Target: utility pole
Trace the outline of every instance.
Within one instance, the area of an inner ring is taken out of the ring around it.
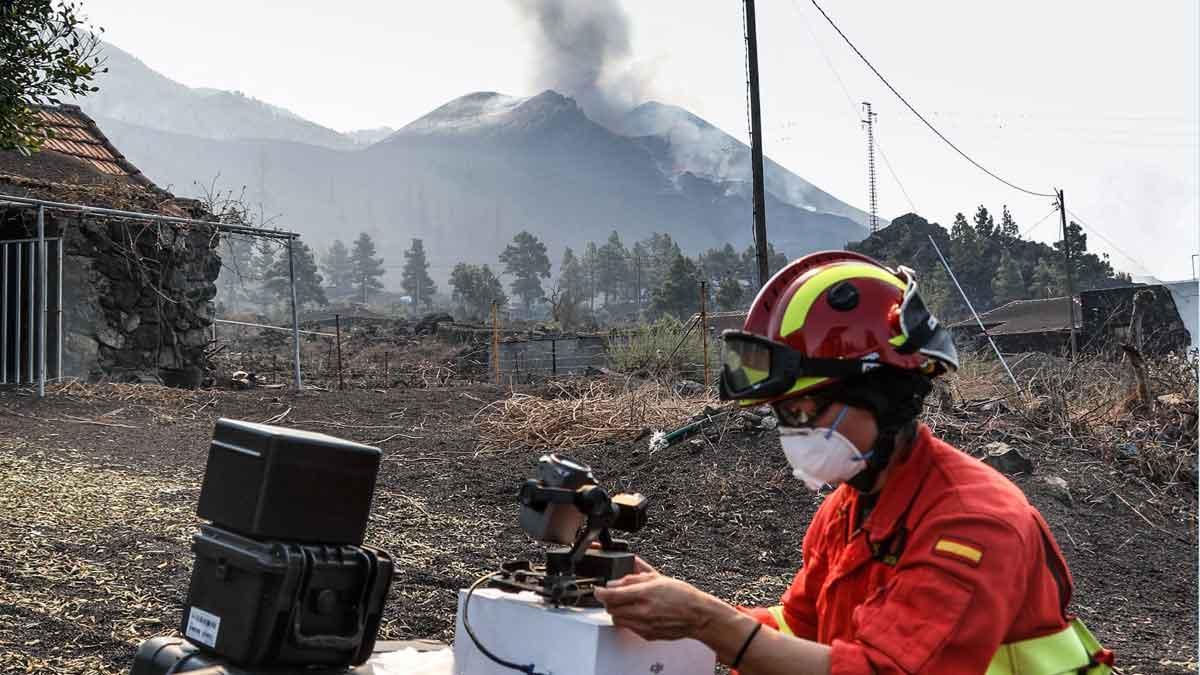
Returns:
[[[1067,226],[1064,191],[1060,189],[1057,193],[1057,199],[1060,212],[1060,218],[1063,236],[1063,251],[1066,276],[1070,337],[1070,344],[1072,361],[1077,357],[1077,341],[1075,323],[1074,289],[1070,239]]]
[[[872,110],[870,102],[863,102],[865,117],[862,122],[867,132],[868,148],[868,172],[870,215],[870,232],[874,235],[878,230],[876,174],[874,151],[873,125],[876,115]]]
[[[761,127],[755,10],[754,0],[744,0],[745,36],[747,47],[747,64],[750,107],[750,124],[752,160],[752,187],[754,226],[759,288],[765,286],[769,276],[768,257],[768,247],[765,214],[765,196],[763,172],[763,149]]]

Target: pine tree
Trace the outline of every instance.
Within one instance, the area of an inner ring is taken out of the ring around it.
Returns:
[[[260,238],[255,242],[254,251],[254,269],[251,277],[254,281],[259,282],[257,289],[252,295],[252,302],[258,306],[263,313],[270,313],[276,299],[273,294],[266,289],[263,283],[267,277],[268,271],[276,266],[277,250],[281,247],[278,241],[267,238]]]
[[[499,260],[505,265],[504,274],[513,275],[514,279],[510,287],[514,295],[521,299],[528,317],[531,313],[531,305],[545,297],[541,279],[550,277],[551,264],[547,255],[545,245],[534,235],[526,231],[522,231],[513,237],[513,243],[509,245],[500,253]]]
[[[571,248],[567,247],[564,251],[559,267],[559,273],[551,295],[552,307],[555,319],[563,329],[569,329],[578,323],[580,307],[587,294],[587,287],[582,264]]]
[[[414,237],[410,249],[404,252],[405,261],[402,273],[402,290],[412,298],[414,308],[417,304],[423,304],[428,308],[432,303],[432,299],[437,290],[436,286],[428,272],[429,266],[422,240]]]
[[[692,259],[681,255],[673,261],[662,285],[655,289],[652,295],[651,311],[655,316],[669,315],[682,319],[690,316],[698,311],[699,299],[698,286],[700,279],[699,268]]]
[[[1042,299],[1065,296],[1064,279],[1061,270],[1061,266],[1044,257],[1037,262],[1030,285],[1030,291],[1035,298]]]
[[[628,263],[629,253],[623,244],[618,233],[613,231],[604,245],[598,249],[597,268],[596,272],[598,288],[604,293],[604,302],[607,306],[613,297],[619,297],[628,277]]]
[[[991,238],[999,233],[995,224],[994,219],[985,206],[979,205],[976,213],[974,217],[974,227],[979,236],[983,238]]]
[[[256,277],[254,259],[254,241],[249,237],[226,234],[222,235],[220,280],[221,299],[229,312],[239,312],[242,301],[250,301],[253,296],[251,287]]]
[[[452,270],[450,282],[453,289],[453,295],[463,309],[471,316],[477,319],[482,319],[490,314],[491,305],[495,303],[501,310],[507,305],[508,300],[500,281],[487,265],[482,266],[460,263]]]
[[[355,291],[364,305],[368,302],[368,294],[384,289],[380,278],[384,275],[383,258],[376,258],[376,247],[374,242],[366,232],[362,232],[355,241],[353,250],[350,257],[353,273],[353,283]]]
[[[595,300],[597,293],[597,286],[596,277],[599,266],[599,250],[594,242],[588,242],[585,247],[585,250],[582,262],[583,271],[586,277],[589,312],[594,315],[595,305]]]
[[[718,282],[729,277],[737,276],[741,267],[741,258],[737,252],[731,244],[727,243],[721,248],[712,248],[700,255],[698,262],[706,279],[710,282]]]
[[[992,292],[995,305],[1000,306],[1010,301],[1025,298],[1028,293],[1028,288],[1021,275],[1020,266],[1009,253],[1005,252],[1001,258],[1000,264],[992,283]]]
[[[743,302],[745,295],[745,291],[738,279],[732,276],[728,276],[721,279],[716,296],[716,303],[720,311],[731,311],[744,309]]]
[[[348,250],[341,240],[335,240],[330,246],[322,258],[321,267],[331,295],[336,298],[342,298],[348,296],[352,291],[354,273]]]
[[[293,240],[293,257],[296,300],[298,309],[314,306],[326,306],[328,302],[321,284],[323,279],[319,273],[317,264],[311,248],[301,241]],[[264,287],[278,301],[286,306],[291,300],[288,248],[285,247],[266,272],[264,279]]]
[[[1008,208],[1006,204],[1002,208],[1001,222],[999,227],[999,231],[1001,238],[1009,242],[1017,240],[1020,234],[1019,229]]]

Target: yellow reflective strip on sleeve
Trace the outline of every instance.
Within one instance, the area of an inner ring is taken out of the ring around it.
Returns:
[[[834,265],[818,273],[803,284],[789,302],[781,323],[780,333],[784,338],[802,327],[811,308],[820,294],[838,282],[856,278],[870,278],[890,283],[903,291],[905,283],[887,270],[877,266],[865,263],[851,263]]]
[[[1101,664],[1092,665],[1091,655],[1100,648],[1099,643],[1094,641],[1089,631],[1086,638],[1080,634],[1074,622],[1062,630],[1045,636],[1005,644],[1000,647],[987,668],[986,675],[1057,675],[1063,673],[1076,673],[1083,669],[1090,675],[1104,675],[1113,672],[1108,666]]]
[[[768,608],[768,612],[775,621],[780,632],[789,636],[794,636],[794,633],[788,624],[784,616],[784,608],[780,605],[779,605]]]
[[[974,563],[978,563],[982,557],[982,551],[978,549],[959,542],[948,539],[939,539],[935,545],[935,551],[956,555],[966,559]]]

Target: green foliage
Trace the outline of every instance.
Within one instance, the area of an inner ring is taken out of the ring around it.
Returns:
[[[498,258],[505,265],[504,274],[510,274],[515,277],[510,287],[514,295],[520,298],[528,316],[533,303],[544,298],[545,294],[541,284],[541,278],[549,278],[551,265],[544,244],[534,235],[526,231],[522,231],[514,236],[513,243],[507,246]]]
[[[699,291],[700,271],[693,259],[680,255],[673,261],[662,284],[653,291],[650,310],[652,315],[657,316],[671,315],[677,318],[687,318],[699,310]]]
[[[1021,239],[1019,226],[1007,208],[1003,208],[998,226],[985,207],[979,206],[972,223],[961,213],[957,214],[949,233],[935,223],[929,223],[915,214],[907,214],[862,242],[849,245],[848,249],[864,253],[891,265],[904,264],[917,270],[923,296],[944,321],[969,317],[968,310],[929,244],[930,235],[946,257],[963,289],[978,311],[982,312],[1015,299],[1059,297],[1066,294],[1066,278],[1063,269],[1062,240],[1051,246]],[[1113,286],[1128,281],[1129,276],[1114,271],[1107,257],[1087,252],[1087,237],[1076,223],[1069,223],[1068,228],[1072,251],[1072,267],[1076,291]]]
[[[454,298],[468,315],[478,320],[488,317],[493,303],[502,309],[507,305],[508,299],[498,278],[487,265],[471,265],[459,262],[452,271],[450,281]]]
[[[421,239],[413,238],[410,249],[404,252],[405,261],[402,273],[402,290],[413,299],[413,305],[424,304],[427,308],[431,306],[433,297],[438,290],[428,272],[429,266]]]
[[[380,279],[384,274],[383,259],[376,257],[376,246],[373,240],[366,232],[362,232],[355,241],[350,258],[353,275],[353,286],[362,303],[367,304],[369,294],[383,289],[383,285]]]
[[[620,297],[624,288],[633,285],[628,283],[628,264],[629,252],[623,244],[617,232],[613,231],[604,245],[597,250],[596,266],[596,279],[598,288],[604,295],[604,302],[607,306],[613,297]]]
[[[1034,298],[1042,299],[1065,296],[1065,278],[1061,270],[1061,265],[1055,263],[1048,256],[1038,260],[1033,273],[1029,289],[1030,295]]]
[[[716,295],[716,302],[717,306],[720,311],[731,311],[745,309],[746,299],[747,294],[738,279],[729,276],[724,278],[720,281]]]
[[[321,262],[321,269],[327,282],[330,294],[338,298],[348,297],[352,292],[353,286],[354,272],[348,249],[341,240],[335,240],[323,256]]]
[[[993,279],[992,292],[995,303],[998,307],[1010,301],[1027,297],[1029,290],[1021,275],[1020,267],[1009,253],[1005,252],[1001,258],[1000,265]]]
[[[299,240],[293,240],[293,250],[296,299],[298,308],[302,309],[314,306],[324,306],[329,303],[322,287],[322,277],[319,273],[315,257],[310,247]],[[285,246],[279,255],[275,257],[270,267],[266,269],[264,276],[264,288],[279,302],[286,306],[291,300],[291,291],[289,283],[289,267],[288,250]]]
[[[82,96],[98,89],[91,84],[96,74],[103,72],[97,52],[100,38],[85,30],[84,19],[79,13],[78,3],[67,0],[0,0],[0,150],[15,150],[26,155],[38,149],[45,140],[45,131],[39,127],[35,106],[59,104],[62,97]]]
[[[683,323],[668,314],[625,339],[615,338],[609,341],[608,353],[614,366],[620,372],[631,372],[644,371],[649,373],[672,374],[686,371],[691,372],[703,364],[703,351],[702,336],[698,329],[694,329],[684,338]],[[710,363],[715,366],[718,345],[709,343]]]
[[[571,248],[567,247],[564,251],[560,265],[558,279],[551,296],[553,319],[566,331],[578,326],[580,315],[581,305],[587,296],[587,287],[582,263],[574,254]]]

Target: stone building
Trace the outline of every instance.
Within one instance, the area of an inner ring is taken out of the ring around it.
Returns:
[[[0,376],[0,383],[30,383],[37,375],[43,340],[34,328],[46,308],[45,342],[47,378],[64,377],[119,380],[161,380],[170,384],[198,384],[214,316],[215,281],[220,271],[217,227],[206,223],[176,223],[99,214],[67,205],[78,205],[202,220],[212,219],[198,201],[177,198],[152,183],[114,148],[93,120],[72,105],[41,109],[40,116],[49,137],[41,150],[29,156],[0,151]],[[37,241],[39,206],[13,199],[29,198],[62,204],[41,210],[44,220],[47,298],[40,297],[41,255]]]

